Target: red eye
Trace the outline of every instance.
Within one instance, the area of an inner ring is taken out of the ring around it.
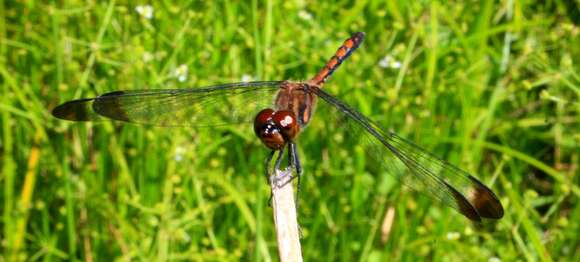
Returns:
[[[271,109],[264,109],[258,113],[255,119],[254,124],[254,130],[257,137],[269,148],[273,150],[278,150],[282,148],[286,144],[286,140],[280,128],[273,120],[274,111]]]
[[[260,137],[260,131],[267,122],[272,121],[272,117],[274,113],[274,110],[267,108],[268,109],[264,109],[257,114],[255,119],[254,122],[254,130],[256,135]]]
[[[272,117],[272,121],[280,128],[284,136],[289,140],[293,140],[299,132],[299,126],[294,115],[291,111],[282,110],[274,113]]]

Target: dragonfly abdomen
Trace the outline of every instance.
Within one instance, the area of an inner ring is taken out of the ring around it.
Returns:
[[[362,42],[364,38],[365,34],[362,32],[357,32],[347,39],[340,48],[336,51],[335,55],[331,58],[317,75],[311,80],[314,85],[321,86],[326,82],[327,78],[331,76],[334,71],[340,66],[342,62],[348,58],[358,47]]]

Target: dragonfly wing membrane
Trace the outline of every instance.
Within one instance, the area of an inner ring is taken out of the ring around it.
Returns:
[[[56,117],[69,120],[82,121],[94,120],[96,115],[110,119],[142,124],[158,126],[192,126],[199,127],[248,122],[252,121],[255,113],[264,108],[272,106],[274,94],[279,90],[280,81],[270,81],[268,82],[249,82],[221,85],[202,88],[145,90],[117,91],[105,94],[92,99],[77,100],[66,103],[56,108],[53,113]]]
[[[470,174],[428,152],[411,142],[391,132],[386,133],[382,132],[384,136],[387,136],[390,143],[396,147],[404,162],[409,162],[408,166],[414,166],[417,170],[413,173],[421,173],[414,179],[421,179],[425,177],[431,177],[426,181],[439,181],[444,183],[449,190],[440,195],[444,202],[455,201],[460,211],[466,216],[471,218],[473,209],[483,218],[500,219],[503,215],[503,208],[497,196],[486,186],[476,178]],[[465,199],[473,208],[466,207]],[[457,193],[461,194],[462,200]]]
[[[341,113],[336,115],[342,115],[340,124],[348,128],[348,135],[354,139],[365,148],[365,151],[375,163],[379,164],[389,173],[395,176],[405,185],[417,191],[431,196],[452,207],[468,218],[475,221],[481,221],[481,218],[488,218],[497,219],[503,217],[503,208],[496,195],[486,186],[468,173],[438,158],[410,142],[391,132],[385,130],[371,120],[327,93],[322,89],[312,88],[310,90]]]
[[[94,111],[92,106],[95,98],[89,98],[87,99],[80,99],[66,102],[54,108],[52,112],[53,116],[54,116],[60,119],[75,121],[94,121],[98,120],[103,119],[100,115],[95,112]]]

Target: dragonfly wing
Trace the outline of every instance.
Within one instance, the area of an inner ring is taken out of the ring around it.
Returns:
[[[52,115],[60,119],[75,121],[95,121],[103,119],[100,115],[93,111],[92,106],[95,98],[84,98],[86,99],[81,99],[69,101],[62,104],[56,107],[52,111]]]
[[[394,175],[404,184],[420,192],[431,196],[459,211],[463,215],[474,221],[479,221],[483,218],[500,219],[503,215],[503,208],[497,197],[491,190],[472,175],[440,159],[414,144],[391,132],[387,131],[371,120],[327,93],[321,89],[311,87],[311,91],[327,103],[342,116],[341,123],[348,128],[349,136],[354,138],[365,147],[366,151],[376,163],[378,163],[390,173]]]
[[[92,121],[104,118],[149,125],[162,126],[194,126],[198,127],[247,122],[252,122],[256,113],[265,108],[272,107],[274,97],[282,81],[270,81],[268,82],[247,82],[213,86],[202,88],[118,91],[110,92],[95,98],[74,100],[60,105],[53,110],[53,115],[58,118],[76,121]]]

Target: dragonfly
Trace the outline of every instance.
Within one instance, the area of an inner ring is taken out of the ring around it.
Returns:
[[[415,144],[384,128],[355,109],[324,90],[323,86],[334,72],[361,44],[365,36],[364,32],[356,32],[349,37],[314,77],[306,81],[260,81],[231,83],[199,88],[173,89],[154,89],[114,91],[92,98],[85,98],[66,102],[54,108],[51,114],[56,118],[74,121],[82,121],[115,120],[146,125],[162,126],[214,127],[226,124],[253,124],[254,133],[270,151],[265,160],[267,175],[273,170],[280,170],[283,155],[288,153],[288,168],[297,174],[299,190],[302,169],[296,143],[298,136],[311,121],[317,105],[332,109],[331,115],[340,119],[341,125],[349,128],[348,133],[367,149],[365,151],[371,160],[407,186],[429,196],[454,209],[472,221],[480,222],[484,219],[499,219],[503,217],[503,206],[494,192],[474,176],[430,153]],[[272,168],[272,162],[276,153],[278,154]]]

